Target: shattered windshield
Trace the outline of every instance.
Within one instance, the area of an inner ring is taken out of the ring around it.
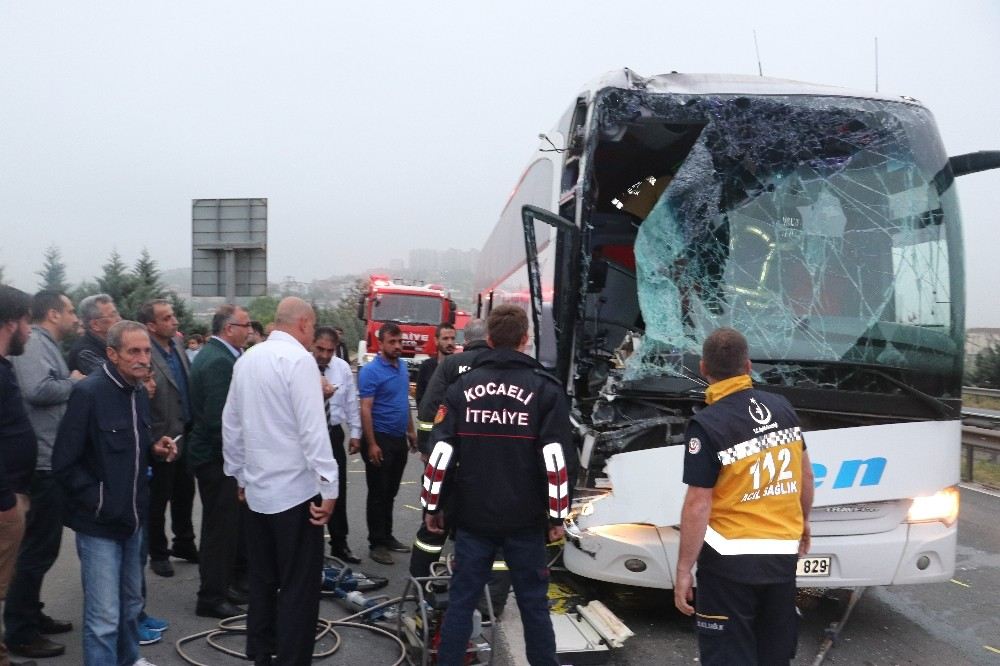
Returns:
[[[643,346],[626,361],[626,380],[668,374],[684,353],[699,354],[704,337],[716,327],[731,326],[747,335],[753,359],[869,364],[948,377],[937,394],[960,382],[964,303],[959,212],[953,179],[930,112],[914,104],[838,97],[669,96],[617,90],[600,99],[600,126],[606,136],[639,117],[695,127],[697,137],[681,161],[662,165],[655,175],[671,179],[639,226],[634,246],[635,276],[644,330]]]

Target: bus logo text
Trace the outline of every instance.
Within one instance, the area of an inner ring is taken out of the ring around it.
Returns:
[[[874,457],[867,459],[845,460],[841,463],[833,483],[832,489],[848,488],[854,486],[871,486],[880,484],[888,459],[882,457]],[[812,466],[815,478],[815,487],[820,487],[828,475],[828,466],[818,463],[813,463]]]

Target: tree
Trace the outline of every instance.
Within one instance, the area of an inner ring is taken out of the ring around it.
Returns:
[[[107,263],[102,266],[103,273],[97,280],[98,293],[105,293],[113,299],[118,307],[122,308],[126,298],[134,289],[134,277],[129,273],[127,265],[123,262],[117,250],[112,250]],[[123,310],[121,315],[126,316]]]
[[[44,254],[44,262],[42,270],[35,272],[41,279],[38,288],[56,291],[64,293],[68,292],[70,288],[66,280],[66,267],[61,257],[61,253],[58,247],[54,245],[50,245],[46,250]]]
[[[1000,341],[986,346],[983,350],[976,355],[975,365],[970,375],[971,382],[977,386],[987,388],[1000,388]]]
[[[251,320],[259,321],[263,326],[274,321],[276,311],[279,301],[278,297],[270,296],[260,296],[253,299],[247,306],[247,310]]]
[[[366,279],[359,279],[352,289],[332,308],[321,308],[317,310],[317,324],[338,327],[344,331],[343,342],[349,350],[356,350],[359,341],[365,336],[365,323],[357,318],[357,308],[359,300],[367,292],[368,284]]]
[[[141,306],[148,301],[167,297],[166,291],[160,281],[160,273],[156,263],[149,254],[148,249],[144,248],[131,273],[131,288],[123,297],[121,301],[115,300],[123,316],[132,319],[136,319]]]
[[[0,284],[3,284],[4,282],[3,274],[4,272],[4,267],[2,266],[0,266]]]
[[[178,320],[178,328],[180,332],[187,336],[197,333],[204,335],[209,332],[209,328],[206,324],[197,322],[194,317],[186,302],[173,291],[167,292],[167,298],[172,304],[175,316]]]

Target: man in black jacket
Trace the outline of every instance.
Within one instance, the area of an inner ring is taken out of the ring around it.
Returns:
[[[29,311],[31,300],[27,294],[10,286],[0,285],[0,602],[6,597],[8,586],[14,573],[16,559],[25,528],[25,518],[29,505],[28,494],[36,460],[37,445],[35,432],[27,414],[10,357],[21,356],[31,333]],[[9,664],[6,645],[0,641],[0,663]]]
[[[464,330],[465,348],[463,352],[446,356],[438,363],[425,388],[417,397],[418,407],[418,446],[422,459],[426,462],[430,454],[430,432],[436,412],[443,401],[446,390],[459,375],[470,370],[482,353],[490,349],[486,339],[487,333],[485,319],[470,319]],[[412,547],[410,563],[410,575],[417,577],[424,577],[430,575],[430,565],[439,559],[447,537],[444,533],[436,534],[427,529],[426,525],[421,524]],[[505,585],[504,594],[508,591]]]
[[[449,608],[442,627],[438,663],[444,666],[462,665],[472,626],[472,610],[490,575],[496,551],[503,548],[524,627],[528,661],[533,666],[558,664],[554,636],[547,604],[548,573],[544,543],[561,538],[570,503],[570,478],[578,457],[572,443],[567,401],[563,387],[532,358],[520,352],[528,342],[528,319],[520,307],[505,305],[494,308],[488,319],[488,338],[493,350],[480,356],[476,367],[461,376],[446,392],[444,403],[439,407],[431,437],[433,447],[424,475],[421,497],[427,529],[440,535],[447,528],[456,530],[455,545],[456,568],[449,590]]]
[[[78,371],[84,375],[88,375],[99,369],[107,359],[106,350],[106,337],[110,328],[121,319],[112,297],[107,294],[96,294],[83,299],[78,307],[83,332],[72,345],[68,357],[68,364],[70,371]]]
[[[109,328],[106,349],[108,361],[74,386],[54,444],[52,467],[66,499],[65,524],[75,531],[84,591],[84,622],[83,641],[84,661],[88,664],[134,664],[138,659],[139,629],[138,618],[143,602],[141,586],[142,565],[140,556],[143,522],[147,518],[149,494],[146,472],[151,454],[171,462],[177,455],[177,444],[167,435],[151,445],[149,399],[142,381],[149,372],[152,349],[146,327],[136,322],[122,321]]]
[[[486,321],[482,319],[471,319],[463,330],[465,343],[463,352],[452,354],[440,359],[424,390],[417,398],[418,408],[418,422],[433,424],[433,420],[449,386],[463,373],[471,369],[482,352],[490,349],[486,339],[487,335]],[[427,457],[430,452],[430,446],[420,449],[421,455]]]
[[[418,369],[415,393],[415,402],[419,405],[440,362],[451,356],[455,350],[456,331],[453,325],[447,322],[442,322],[436,327],[435,338],[437,353],[434,357],[429,358],[422,362]],[[429,454],[429,435],[433,425],[431,419],[424,421],[417,419],[417,435],[418,449],[423,456]]]

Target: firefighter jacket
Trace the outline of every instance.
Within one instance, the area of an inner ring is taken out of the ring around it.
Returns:
[[[467,344],[463,352],[445,357],[438,365],[430,379],[426,388],[418,402],[418,420],[432,423],[440,405],[444,401],[445,392],[458,376],[466,372],[476,365],[477,359],[482,353],[491,350],[485,340],[477,340]]]
[[[720,555],[795,555],[803,529],[803,517],[800,501],[804,444],[798,419],[791,405],[784,397],[752,388],[749,376],[741,375],[711,385],[705,396],[709,406],[693,416],[688,431],[688,445],[685,457],[684,481],[691,485],[713,488],[712,507],[704,542]]]
[[[461,375],[446,391],[444,403],[438,409],[431,437],[433,447],[423,478],[421,503],[429,514],[444,509],[449,525],[483,535],[505,536],[560,523],[569,514],[571,472],[575,473],[577,456],[571,435],[567,399],[562,386],[531,357],[510,349],[496,349],[482,353],[473,369]]]

